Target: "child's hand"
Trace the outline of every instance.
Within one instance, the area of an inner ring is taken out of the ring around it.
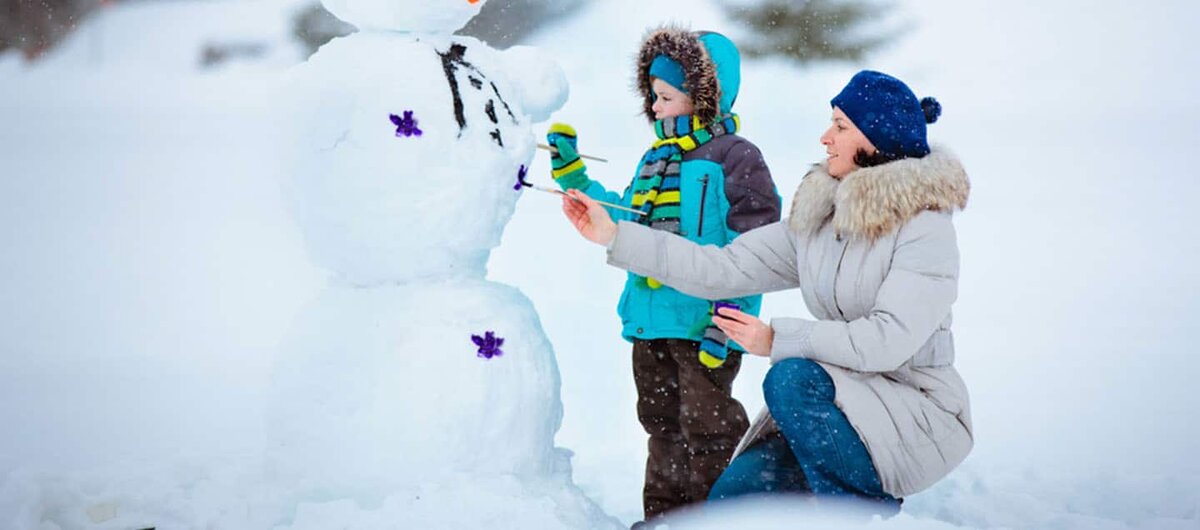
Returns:
[[[563,212],[572,223],[578,232],[591,242],[606,246],[615,238],[617,227],[606,210],[599,204],[585,194],[575,189],[566,191],[567,195],[563,197]]]
[[[552,178],[565,190],[572,189],[581,189],[587,185],[586,166],[577,151],[577,138],[576,131],[569,125],[561,123],[554,123],[549,129],[547,135],[547,142],[558,151],[551,153]]]
[[[725,307],[719,307],[713,318],[713,323],[731,339],[735,341],[749,353],[760,356],[769,357],[773,341],[773,329],[763,321],[742,311]]]

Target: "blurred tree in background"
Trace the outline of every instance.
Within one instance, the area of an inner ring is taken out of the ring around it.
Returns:
[[[335,17],[318,2],[314,3],[298,12],[293,19],[292,30],[293,36],[297,38],[305,48],[307,56],[311,56],[321,46],[335,38],[347,35],[356,31],[355,27]]]
[[[33,60],[42,55],[74,29],[86,15],[103,4],[105,0],[0,0],[0,54],[12,49],[19,50],[27,60]]]
[[[456,34],[477,37],[495,48],[506,48],[519,43],[546,24],[567,16],[585,4],[587,0],[496,0],[484,4],[479,14]],[[322,45],[334,38],[350,34],[355,31],[354,26],[340,21],[317,2],[298,13],[294,21],[293,33],[303,44],[310,56]]]
[[[739,47],[747,57],[781,56],[803,65],[814,62],[835,61],[859,62],[869,53],[890,42],[900,34],[901,30],[884,28],[882,24],[893,9],[893,4],[872,0],[717,0],[727,14],[749,30],[749,36],[740,40]]]
[[[27,60],[35,60],[59,42],[80,24],[85,17],[101,5],[114,4],[120,0],[0,0],[0,54],[12,49],[19,50]],[[546,24],[574,12],[589,0],[496,0],[485,4],[480,14],[458,33],[476,37],[495,47],[505,48],[518,43]],[[346,35],[354,31],[354,27],[339,20],[325,10],[318,1],[296,14],[293,20],[293,34],[311,54],[323,44],[336,37]],[[207,64],[214,55],[205,50],[203,63]]]
[[[886,26],[885,21],[894,10],[891,0],[712,0],[748,33],[739,37],[739,46],[748,57],[782,56],[801,64],[829,61],[860,61],[868,54],[894,39],[902,32]],[[38,58],[76,28],[84,18],[98,8],[125,0],[0,0],[0,54],[12,49],[19,50],[29,61]],[[457,33],[473,36],[497,48],[505,48],[521,42],[542,27],[576,12],[591,0],[495,0],[484,4],[480,14]],[[316,1],[296,14],[292,20],[293,34],[310,54],[332,38],[353,33],[354,27],[335,18]],[[204,65],[218,60],[228,54],[223,50],[202,52]]]
[[[458,34],[476,37],[494,47],[503,49],[519,43],[546,24],[560,19],[574,12],[584,5],[587,0],[509,0],[488,2],[484,5],[479,15],[472,19]]]

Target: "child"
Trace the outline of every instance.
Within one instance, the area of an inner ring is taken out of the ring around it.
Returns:
[[[577,152],[575,131],[567,124],[552,125],[547,141],[559,150],[552,158],[553,178],[565,190],[578,189],[591,197],[640,210],[645,216],[609,208],[613,220],[629,220],[685,237],[700,244],[727,245],[739,234],[780,220],[781,201],[762,155],[754,144],[736,134],[741,121],[731,110],[740,85],[740,56],[734,44],[721,34],[662,28],[650,32],[641,47],[637,64],[637,85],[656,138],[638,165],[632,182],[622,197],[589,178]],[[740,366],[742,349],[712,324],[711,315],[716,304],[758,315],[762,295],[718,301],[690,297],[649,278],[630,273],[617,308],[623,323],[622,335],[633,343],[633,370],[638,396],[638,418],[650,437],[643,495],[644,513],[647,520],[684,505],[705,500],[710,489],[727,464],[748,423],[744,407],[731,396],[731,386]]]

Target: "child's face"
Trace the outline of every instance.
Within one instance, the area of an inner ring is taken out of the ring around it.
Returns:
[[[652,109],[655,114],[655,118],[659,120],[684,115],[692,114],[694,110],[694,104],[689,96],[662,80],[655,78],[652,82],[652,91],[656,97]]]

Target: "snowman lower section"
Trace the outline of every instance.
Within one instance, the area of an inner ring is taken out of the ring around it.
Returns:
[[[355,529],[366,530],[399,528],[430,529],[497,528],[577,529],[624,528],[618,521],[606,515],[571,482],[567,451],[559,448],[555,453],[556,467],[551,473],[537,477],[447,471],[424,483],[371,494],[362,499],[315,499],[310,492],[265,478],[260,457],[194,460],[182,459],[169,463],[119,462],[101,468],[61,475],[38,472],[17,471],[0,478],[0,529],[79,529],[126,530],[136,528],[184,529],[189,528],[301,530]]]
[[[564,477],[559,480],[520,480],[511,476],[446,475],[442,481],[399,491],[383,500],[379,505],[368,510],[351,500],[303,504],[298,507],[293,519],[276,528],[294,530],[326,530],[332,528],[381,528],[380,523],[387,523],[382,528],[401,528],[456,529],[479,528],[547,529],[624,528],[619,522],[607,516]]]
[[[313,501],[352,498],[364,503],[380,502],[379,493],[434,483],[449,472],[538,478],[552,473],[561,463],[552,443],[562,416],[557,365],[531,304],[517,289],[477,279],[363,288],[331,286],[300,316],[282,350],[273,379],[267,420],[268,472],[274,479],[308,492]],[[471,335],[482,337],[489,331],[503,340],[497,356],[484,358]]]

